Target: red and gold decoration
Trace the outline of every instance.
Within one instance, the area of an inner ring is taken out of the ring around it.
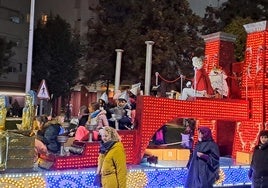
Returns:
[[[29,176],[13,178],[16,176],[14,175],[11,177],[0,177],[0,187],[3,188],[27,188],[25,187],[34,188],[45,188],[46,186],[46,182],[44,178],[40,176],[36,175],[30,175],[29,173]]]
[[[140,170],[138,171],[130,171],[127,176],[127,186],[130,187],[134,187],[132,188],[137,187],[137,188],[140,187],[145,187],[147,185],[148,181],[148,179],[146,173]]]

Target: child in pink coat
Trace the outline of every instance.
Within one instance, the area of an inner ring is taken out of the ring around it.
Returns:
[[[85,126],[79,126],[75,134],[75,140],[80,141],[87,141],[89,138],[89,126],[92,126],[93,130],[93,140],[98,140],[99,131],[102,127],[106,126],[110,126],[109,125],[106,115],[106,111],[104,110],[100,110],[100,106],[99,103],[95,102],[94,102],[89,105],[89,109],[90,115],[87,122]]]

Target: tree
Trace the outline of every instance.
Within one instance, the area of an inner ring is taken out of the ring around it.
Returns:
[[[220,10],[221,9],[209,6],[207,7],[206,8],[206,12],[203,19],[202,18],[203,24],[203,26],[201,30],[202,34],[205,35],[217,32],[221,30],[222,28],[220,17]]]
[[[114,50],[118,48],[124,50],[122,60],[121,83],[133,83],[144,79],[145,68],[146,48],[145,41],[151,40],[155,42],[153,47],[152,74],[157,71],[166,78],[171,79],[177,78],[181,74],[192,74],[189,70],[192,66],[190,60],[193,54],[200,55],[203,51],[203,41],[198,34],[198,27],[201,22],[200,18],[192,13],[186,0],[177,1],[169,0],[146,0],[142,1],[124,0],[118,0],[115,4],[113,0],[100,0],[100,6],[95,9],[96,13],[100,16],[98,22],[89,21],[88,43],[89,42],[87,71],[85,73],[85,83],[91,83],[99,79],[99,75],[113,81],[115,68],[116,54]]]
[[[223,31],[227,33],[230,33],[235,35],[236,36],[235,47],[235,56],[237,61],[239,62],[243,60],[244,59],[244,55],[246,42],[247,33],[243,27],[243,25],[254,22],[249,18],[245,18],[237,17],[233,19],[231,23],[226,26]]]
[[[211,7],[207,7],[205,16],[203,20],[204,27],[202,29],[202,34],[208,34],[219,31],[224,31],[236,35],[237,39],[235,43],[236,48],[235,49],[235,56],[237,61],[240,61],[244,59],[244,54],[246,38],[247,35],[243,26],[245,24],[256,22],[268,19],[268,0],[245,0],[241,1],[233,0],[229,0],[221,5],[219,8]]]
[[[10,57],[14,55],[14,53],[12,51],[12,47],[14,47],[14,43],[11,41],[9,41],[9,42],[5,40],[6,39],[0,37],[0,76],[5,73],[7,73],[8,69],[9,62],[8,61]]]
[[[43,78],[46,80],[49,91],[56,97],[63,96],[69,93],[71,87],[76,84],[76,79],[78,75],[78,60],[80,56],[80,47],[78,38],[72,34],[69,24],[64,20],[58,16],[54,17],[51,16],[45,25],[40,20],[34,33],[33,56],[33,85],[38,86]]]
[[[232,22],[232,20],[236,18],[236,17],[247,18],[251,18],[254,22],[264,20],[268,18],[268,1],[266,0],[244,0],[242,1],[230,0],[224,3],[223,3],[220,9],[221,11],[220,18],[223,23],[224,23],[224,27]]]

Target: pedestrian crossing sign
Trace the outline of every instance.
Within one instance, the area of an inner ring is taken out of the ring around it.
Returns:
[[[40,85],[38,90],[37,97],[40,99],[50,99],[49,93],[47,88],[45,80],[43,79]]]

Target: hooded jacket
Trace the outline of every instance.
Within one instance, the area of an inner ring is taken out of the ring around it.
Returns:
[[[189,162],[189,166],[188,173],[185,185],[185,188],[212,188],[214,183],[219,177],[219,155],[220,157],[219,150],[217,144],[213,141],[210,128],[204,127],[200,127],[199,130],[203,135],[202,141],[198,141],[195,147],[191,158]],[[200,152],[206,154],[207,158],[202,158],[197,156],[197,152]]]
[[[98,158],[98,165],[101,167],[102,185],[103,188],[126,188],[127,167],[126,166],[126,157],[123,145],[121,142],[116,142],[109,150],[108,152],[104,154],[100,154]]]

